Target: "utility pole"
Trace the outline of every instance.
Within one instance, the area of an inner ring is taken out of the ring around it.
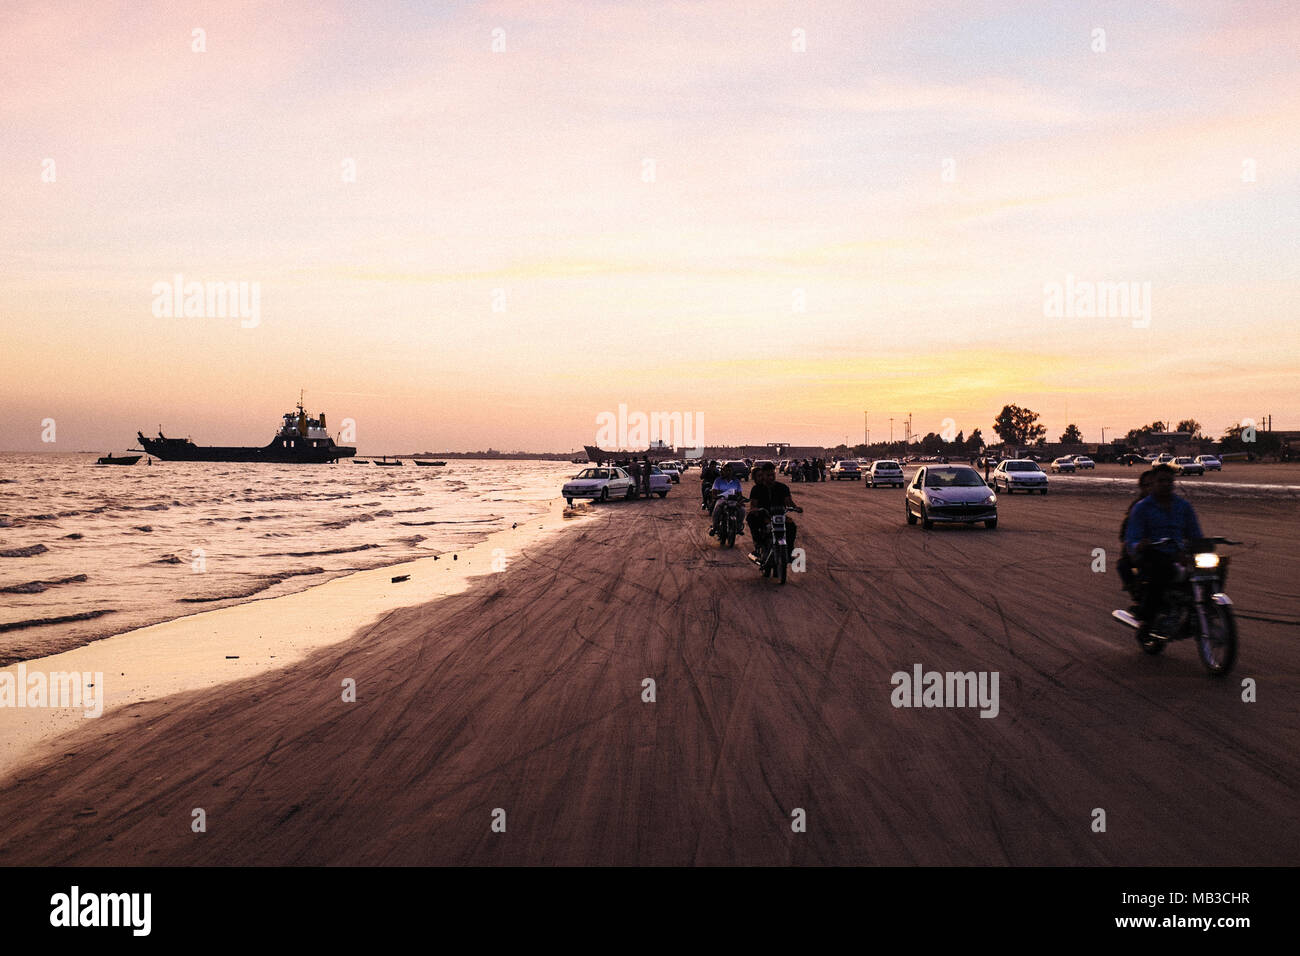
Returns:
[[[892,417],[889,419],[890,423],[890,445],[892,446],[894,440],[893,437],[893,428],[894,418]]]
[[[1105,434],[1107,430],[1110,426],[1102,426],[1101,431],[1101,442],[1103,446],[1105,443]]]
[[[864,409],[864,446],[870,445],[869,444],[868,412]],[[864,451],[865,453],[865,446]]]

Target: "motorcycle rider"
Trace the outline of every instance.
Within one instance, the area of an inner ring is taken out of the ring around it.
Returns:
[[[1167,465],[1157,465],[1153,470],[1153,492],[1134,505],[1128,519],[1124,542],[1129,552],[1136,555],[1143,588],[1138,614],[1140,621],[1139,640],[1150,637],[1150,628],[1161,606],[1165,590],[1175,577],[1175,559],[1183,553],[1191,542],[1203,536],[1195,511],[1187,500],[1174,494],[1175,471]],[[1161,539],[1170,539],[1158,546],[1152,543]]]
[[[711,489],[716,502],[712,512],[712,524],[709,532],[710,536],[718,536],[725,510],[728,506],[727,498],[731,498],[738,502],[743,501],[741,482],[734,475],[731,464],[727,464],[722,467],[721,475],[714,482]],[[739,503],[740,515],[744,518],[744,505]],[[743,535],[743,520],[738,533]]]
[[[1125,542],[1126,533],[1133,510],[1139,502],[1151,494],[1154,486],[1154,471],[1146,470],[1139,477],[1139,493],[1131,503],[1121,524],[1119,535],[1121,546],[1121,555],[1116,564],[1123,588],[1136,601],[1139,594],[1139,583],[1137,555],[1130,552]],[[1137,607],[1136,602],[1130,610],[1136,611]]]
[[[710,510],[710,496],[714,482],[716,481],[720,474],[717,460],[710,459],[703,463],[701,470],[701,486],[702,506],[703,510]]]
[[[757,552],[770,517],[769,509],[775,506],[783,506],[789,510],[802,513],[802,509],[794,504],[788,486],[776,480],[774,467],[770,463],[762,466],[756,471],[750,497],[751,509],[747,517]],[[788,557],[792,556],[797,528],[793,520],[786,518],[786,537]],[[760,557],[756,552],[753,556],[756,560]]]

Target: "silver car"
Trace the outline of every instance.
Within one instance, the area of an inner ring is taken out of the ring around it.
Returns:
[[[999,462],[990,479],[995,490],[1001,490],[1008,494],[1012,494],[1016,491],[1047,493],[1048,477],[1035,462],[1024,459],[1008,459]]]
[[[935,523],[983,523],[988,530],[997,528],[997,496],[975,469],[964,465],[928,465],[919,469],[905,493],[905,512],[907,523],[913,525],[920,521],[923,528],[930,530]]]
[[[1074,473],[1076,470],[1076,465],[1074,459],[1070,457],[1061,457],[1054,460],[1051,465],[1052,471],[1059,473]]]
[[[1185,456],[1175,458],[1171,465],[1179,475],[1203,475],[1205,471],[1205,467],[1197,460],[1189,456]]]
[[[1201,455],[1196,457],[1196,461],[1200,464],[1206,472],[1211,471],[1222,471],[1222,463],[1220,459],[1213,455]]]

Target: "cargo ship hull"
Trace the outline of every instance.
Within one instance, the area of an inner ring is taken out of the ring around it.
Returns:
[[[198,446],[188,439],[150,438],[139,435],[140,444],[148,454],[165,461],[296,463],[317,464],[328,463],[355,456],[355,447],[335,445],[330,439],[328,445],[291,445],[283,440],[277,439],[263,447]]]
[[[355,456],[356,448],[336,444],[325,429],[324,412],[317,418],[308,417],[300,400],[295,412],[285,413],[281,427],[269,444],[259,447],[199,446],[187,438],[167,438],[160,430],[157,438],[147,438],[138,431],[138,440],[147,454],[165,461],[228,462],[295,464],[324,464]]]

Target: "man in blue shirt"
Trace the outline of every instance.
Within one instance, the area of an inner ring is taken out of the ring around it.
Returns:
[[[1187,500],[1174,495],[1174,470],[1165,464],[1154,467],[1154,489],[1152,494],[1137,503],[1130,514],[1125,533],[1125,544],[1130,554],[1136,554],[1144,583],[1142,598],[1138,614],[1143,626],[1139,636],[1145,637],[1155,616],[1159,611],[1165,590],[1173,578],[1175,558],[1188,548],[1191,542],[1203,536],[1195,511]],[[1162,544],[1153,544],[1162,539],[1169,539]]]
[[[716,503],[712,513],[712,526],[709,532],[711,536],[716,536],[727,504],[726,500],[729,496],[739,500],[742,496],[741,482],[734,477],[733,469],[729,463],[723,466],[721,476],[714,481],[712,489]],[[744,508],[741,504],[741,519],[739,534],[743,534],[744,524]]]

